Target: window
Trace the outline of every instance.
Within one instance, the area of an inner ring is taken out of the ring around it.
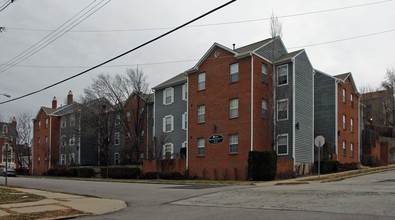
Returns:
[[[61,154],[61,165],[65,165],[65,154]]]
[[[354,125],[353,120],[351,117],[350,124],[350,131],[353,132],[354,130]]]
[[[346,127],[346,117],[347,116],[343,115],[343,128],[345,131]]]
[[[174,153],[173,149],[173,145],[174,144],[168,143],[164,145],[163,153],[163,157],[166,159],[172,159],[173,157],[173,153]]]
[[[288,83],[288,65],[282,65],[277,68],[278,78],[278,84],[279,86],[283,85],[287,85]]]
[[[144,141],[144,130],[141,131],[140,142],[143,143]]]
[[[121,116],[122,115],[118,114],[116,116],[115,125],[119,125],[120,124]]]
[[[204,123],[205,121],[205,105],[202,105],[198,106],[198,123]]]
[[[45,118],[45,128],[48,128],[48,123],[49,125],[48,121],[48,117],[46,120]]]
[[[203,138],[199,138],[197,141],[198,146],[197,147],[197,152],[198,150],[197,155],[200,156],[204,156],[205,152],[205,139]]]
[[[75,154],[74,153],[70,153],[69,156],[69,158],[70,164],[74,164],[75,160]]]
[[[38,140],[38,148],[40,148],[41,142],[39,137]]]
[[[120,143],[120,132],[115,132],[114,137],[114,143],[115,145],[119,145]]]
[[[205,73],[202,73],[198,74],[198,91],[206,89],[205,88]]]
[[[350,94],[350,99],[351,107],[355,107],[354,106],[353,94]]]
[[[69,145],[72,146],[75,144],[75,135],[74,134],[70,136],[72,137],[69,138]]]
[[[343,88],[343,103],[346,103],[346,90],[347,89]]]
[[[48,137],[46,135],[45,140],[45,146],[48,146]]]
[[[66,121],[64,117],[62,117],[61,120],[61,127],[64,128],[66,127]]]
[[[126,118],[127,116],[127,122],[130,122],[131,120],[131,115],[130,111],[127,111]]]
[[[41,128],[41,121],[38,121],[38,130],[42,129]]]
[[[40,156],[38,156],[37,159],[37,164],[39,167],[40,163]]]
[[[288,134],[280,134],[282,135],[278,135],[277,140],[277,154],[280,155],[288,155]]]
[[[230,118],[237,118],[238,116],[238,99],[231,99],[229,103],[229,114]]]
[[[139,155],[140,160],[143,160],[144,158],[144,153],[142,152],[140,152],[140,157]]]
[[[267,110],[268,112],[267,107],[267,100],[263,99],[262,100],[262,118],[267,118]]]
[[[70,115],[70,126],[74,126],[75,124],[75,115]]]
[[[46,155],[45,156],[45,164],[48,164],[48,159]]]
[[[164,91],[164,95],[163,100],[164,98],[163,102],[164,100],[163,104],[166,105],[172,104],[174,101],[174,90],[171,86],[170,88],[166,88]]]
[[[174,117],[172,115],[168,115],[163,118],[163,132],[172,132],[174,129]]]
[[[182,116],[182,129],[186,130],[188,127],[188,116],[186,111]]]
[[[346,141],[343,141],[343,156],[346,156]]]
[[[235,64],[231,64],[230,67],[230,80],[231,84],[233,82],[237,82],[238,80],[239,67],[238,63],[233,63]]]
[[[350,156],[353,157],[354,152],[353,151],[353,147],[354,149],[353,144],[352,142],[350,145]]]
[[[67,141],[66,136],[62,136],[62,145],[64,148],[67,144]]]
[[[119,165],[119,161],[120,157],[119,158],[119,153],[114,153],[114,163],[115,165]]]
[[[282,99],[284,100],[278,100],[277,103],[277,116],[278,120],[287,120],[288,118],[288,100],[286,99]]]
[[[230,135],[229,138],[229,153],[238,153],[238,134],[233,134],[235,135]]]
[[[183,83],[182,90],[182,100],[187,100],[188,98],[188,86],[186,82],[184,85]]]
[[[262,81],[263,83],[267,83],[267,65],[263,63],[262,64]]]

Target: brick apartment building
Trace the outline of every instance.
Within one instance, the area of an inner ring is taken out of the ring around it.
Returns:
[[[12,123],[8,123],[0,122],[0,168],[5,167],[7,163],[7,167],[12,168],[16,168],[17,163],[16,162],[15,150],[17,138],[18,136],[16,126],[18,125],[14,116]],[[7,153],[7,149],[8,151],[8,156]]]

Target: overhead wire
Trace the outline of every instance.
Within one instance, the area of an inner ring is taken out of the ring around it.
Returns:
[[[90,7],[93,3],[98,0],[95,0],[92,2],[60,26],[55,30],[30,47],[21,53],[14,57],[9,60],[0,66],[0,73],[1,73],[11,68],[17,64],[25,60],[38,52],[53,42],[61,37],[73,28],[88,18],[92,15],[111,1],[112,0],[107,0],[103,5],[99,6],[101,4],[106,0],[102,0],[91,8],[85,12],[84,11]],[[72,21],[76,16],[79,16],[76,20]],[[83,12],[81,16],[78,15]]]
[[[3,104],[15,101],[32,95],[46,90],[55,86],[63,83],[70,80],[82,75],[95,69],[108,63],[109,63],[134,51],[160,39],[186,26],[212,13],[236,1],[237,0],[232,0],[228,2],[209,11],[183,24],[159,36],[140,45],[121,54],[101,63],[86,70],[74,75],[57,82],[40,89],[26,94],[18,97],[1,102],[0,103],[1,104]]]
[[[11,0],[7,3],[9,4],[5,3],[7,4],[3,7],[3,5],[1,9],[0,7],[0,12],[1,12],[5,9],[12,3],[14,2]]]

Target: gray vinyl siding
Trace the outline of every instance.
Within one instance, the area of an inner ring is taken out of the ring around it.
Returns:
[[[172,104],[166,105],[163,104],[163,93],[166,88],[158,89],[155,92],[155,111],[154,115],[155,119],[155,135],[157,136],[163,132],[163,119],[165,116],[172,115],[174,118],[173,124],[174,128],[174,131],[165,133],[167,137],[169,143],[173,144],[174,159],[180,157],[180,150],[183,144],[186,140],[186,130],[182,129],[182,116],[187,110],[187,100],[182,100],[182,86],[186,83],[186,79],[185,82],[172,86],[174,90],[174,101]]]
[[[313,68],[311,65],[305,52],[303,52],[295,58],[295,124],[299,123],[299,129],[295,129],[295,162],[313,163],[313,120],[314,116],[313,107],[313,94],[314,90],[313,85]]]
[[[292,94],[293,76],[292,78],[293,72],[293,67],[292,62],[287,62],[289,63],[285,63],[279,64],[275,67],[280,66],[286,64],[288,65],[288,85],[279,86],[278,87],[276,83],[276,119],[275,117],[276,123],[275,129],[277,135],[284,134],[288,134],[288,154],[286,155],[278,155],[281,157],[293,158],[292,152],[293,146],[292,139],[293,141],[293,132],[292,134],[293,125],[292,121],[293,115],[293,105]],[[277,118],[277,100],[288,99],[288,119],[286,120],[278,121]]]
[[[314,94],[314,109],[315,113],[314,118],[314,131],[318,134],[323,136],[327,142],[331,143],[336,144],[336,138],[335,140],[336,130],[336,105],[336,82],[335,78],[331,77],[320,72],[316,71],[315,73],[314,84],[315,89]]]
[[[288,52],[281,41],[282,40],[278,38],[263,47],[257,50],[256,53],[268,59],[273,62],[274,61],[281,57]]]

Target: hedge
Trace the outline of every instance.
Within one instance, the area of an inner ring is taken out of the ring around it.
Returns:
[[[160,179],[173,180],[180,180],[187,179],[187,176],[179,173],[177,172],[168,172],[164,173],[159,173],[159,177]],[[149,172],[139,175],[138,179],[157,179],[157,172]]]
[[[45,173],[44,174],[44,175],[53,176],[75,177],[82,177],[89,178],[94,176],[94,170],[91,168],[72,168],[68,170],[64,168],[51,168]]]
[[[324,160],[326,161],[321,161],[320,166],[320,173],[323,174],[341,172],[350,170],[354,170],[359,168],[358,163],[348,163],[342,164],[338,162],[340,161],[332,161]],[[313,172],[316,173],[318,173],[318,163],[317,160],[314,164],[314,168]]]
[[[256,181],[265,180],[272,180],[275,178],[277,170],[277,155],[275,151],[250,151],[249,153],[248,164],[248,175],[249,179]]]
[[[139,168],[135,168],[117,167],[109,167],[111,168],[101,168],[101,175],[104,179],[106,177],[107,169],[108,169],[108,178],[123,179],[135,179],[141,174],[141,170]]]

